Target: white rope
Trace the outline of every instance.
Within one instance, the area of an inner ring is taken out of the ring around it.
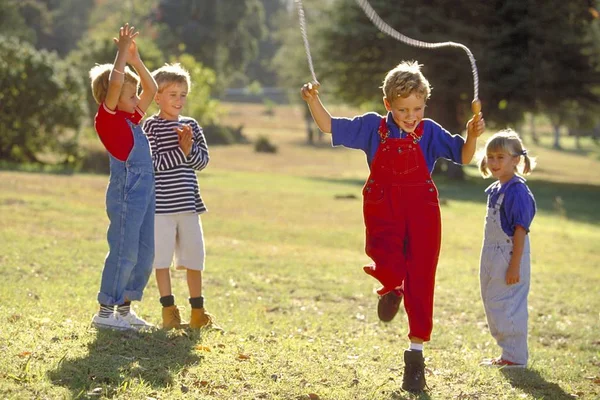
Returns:
[[[356,0],[358,4],[363,10],[367,16],[380,31],[408,45],[421,48],[433,49],[443,47],[457,47],[463,49],[467,54],[470,60],[473,77],[474,89],[474,101],[478,101],[479,83],[478,72],[474,56],[470,50],[465,46],[459,43],[453,42],[448,42],[432,43],[424,42],[410,38],[400,33],[383,21],[378,15],[368,2],[367,0]]]
[[[317,80],[313,65],[307,34],[305,18],[304,9],[303,10],[302,0],[295,0],[298,10],[299,19],[301,32],[303,38],[305,50],[310,70],[314,83],[318,84],[318,80]]]

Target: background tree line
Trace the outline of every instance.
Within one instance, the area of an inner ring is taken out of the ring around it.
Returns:
[[[150,68],[156,68],[165,62],[180,61],[193,72],[195,85],[189,112],[204,124],[219,122],[218,108],[214,99],[226,88],[254,85],[282,87],[294,92],[310,78],[293,0],[7,0],[0,3],[0,159],[18,162],[44,161],[39,153],[50,152],[69,162],[79,157],[77,143],[82,124],[89,124],[96,110],[88,89],[87,71],[96,63],[113,62],[115,51],[112,38],[123,21],[129,21],[141,30],[140,45],[142,56]],[[449,2],[442,0],[397,3],[384,0],[371,0],[372,6],[387,23],[407,36],[428,42],[453,41],[467,45],[475,55],[479,69],[481,99],[489,127],[520,126],[529,113],[548,115],[555,129],[555,146],[560,147],[560,127],[566,124],[575,131],[586,132],[598,124],[597,113],[600,75],[599,20],[594,18],[595,1],[498,0]],[[424,72],[434,87],[427,114],[455,133],[461,132],[468,117],[473,83],[467,56],[459,49],[428,50],[409,47],[379,32],[353,0],[305,0],[304,4],[315,68],[327,100],[375,108],[382,112],[380,85],[385,72],[402,60],[415,59],[424,65]]]

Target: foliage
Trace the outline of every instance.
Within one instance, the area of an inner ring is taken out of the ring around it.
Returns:
[[[264,29],[264,10],[260,0],[207,0],[202,2],[193,0],[160,0],[154,16],[154,22],[166,25],[171,33],[170,37],[157,37],[161,48],[167,55],[177,55],[183,52],[189,53],[205,65],[219,73],[218,80],[221,86],[232,82],[245,80],[244,72],[250,60],[254,59],[258,53],[258,43],[265,33]]]
[[[248,139],[243,135],[243,126],[234,127],[212,123],[202,125],[204,135],[209,146],[216,145],[228,145],[240,143],[248,143]]]
[[[67,64],[58,59],[55,53],[50,53],[44,50],[38,51],[29,44],[10,37],[0,36],[0,85],[3,89],[0,93],[0,159],[20,162],[40,161],[38,154],[44,152],[53,152],[71,162],[77,151],[77,134],[81,119],[85,113],[81,100],[83,93],[83,87],[80,75]]]
[[[264,153],[276,153],[277,151],[277,146],[272,143],[271,142],[267,136],[261,135],[256,140],[254,144],[254,148],[255,152]]]

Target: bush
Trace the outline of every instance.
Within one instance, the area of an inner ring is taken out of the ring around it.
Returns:
[[[265,136],[260,136],[257,140],[254,145],[255,152],[274,153],[278,152],[277,151],[277,147],[271,143],[267,137]]]
[[[60,60],[56,54],[36,49],[28,43],[22,42],[15,38],[0,35],[0,118],[0,159],[16,162],[42,162],[38,156],[42,153],[51,153],[56,156],[55,160],[64,163],[74,162],[77,154],[79,126],[86,110],[83,105],[84,92],[82,79],[71,66]]]
[[[245,143],[249,143],[248,139],[242,134],[243,125],[238,126],[237,128],[228,126],[213,124],[203,125],[203,130],[208,146],[215,145],[227,145]]]

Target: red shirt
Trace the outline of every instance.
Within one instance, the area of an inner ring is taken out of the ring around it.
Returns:
[[[95,129],[101,141],[108,152],[114,157],[122,161],[126,161],[132,148],[134,143],[132,131],[126,120],[138,125],[145,114],[140,108],[136,108],[134,113],[128,113],[118,110],[110,110],[104,103],[99,106],[98,112],[95,117]]]

